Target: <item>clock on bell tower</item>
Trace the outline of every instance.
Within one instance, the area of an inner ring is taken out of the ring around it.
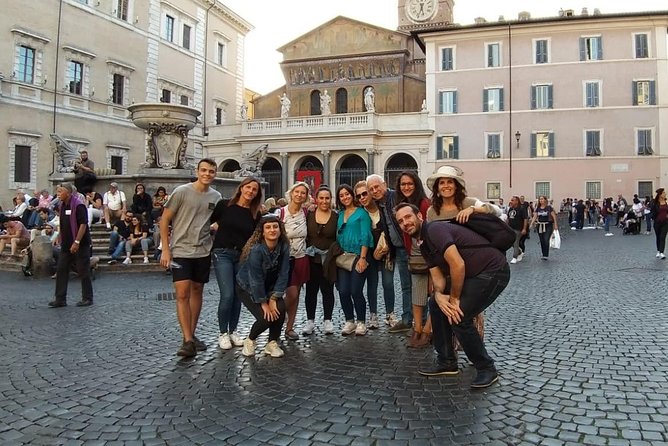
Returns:
[[[453,14],[454,0],[398,0],[399,25],[397,29],[409,31],[450,24],[453,22]]]

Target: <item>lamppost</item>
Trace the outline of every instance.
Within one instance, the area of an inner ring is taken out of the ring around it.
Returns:
[[[515,135],[516,143],[516,148],[519,149],[520,145],[520,141],[521,135],[520,131],[516,131]]]

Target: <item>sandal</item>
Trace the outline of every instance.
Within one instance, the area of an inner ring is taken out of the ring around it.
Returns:
[[[285,336],[286,339],[289,340],[297,340],[299,339],[299,335],[293,330],[288,330],[290,331],[286,331]]]

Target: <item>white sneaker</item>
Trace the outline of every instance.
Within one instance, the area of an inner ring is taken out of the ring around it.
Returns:
[[[144,257],[143,264],[149,264],[149,260],[148,257]]]
[[[509,262],[512,264],[516,264],[517,262],[517,258],[511,258],[513,259]]]
[[[659,258],[663,260],[664,259],[667,257],[662,253],[661,253]]]
[[[520,253],[517,258],[517,261],[520,262],[523,260],[524,255],[524,251],[520,251]]]
[[[284,351],[281,349],[276,341],[269,341],[265,347],[264,352],[265,355],[268,355],[274,358],[278,358],[284,356]]]
[[[366,334],[367,332],[367,328],[364,322],[357,322],[357,325],[355,331],[355,335],[360,336],[362,336]]]
[[[232,345],[230,337],[228,333],[223,333],[219,335],[218,344],[220,348],[224,350],[228,350],[232,349]]]
[[[656,256],[654,257],[659,258],[661,257],[661,252],[657,252]]]
[[[243,345],[242,354],[243,355],[247,357],[250,357],[255,355],[256,342],[247,338],[243,341]]]
[[[614,236],[614,234],[609,232],[605,234],[606,237],[613,236]]]
[[[238,336],[236,332],[232,332],[230,333],[229,334],[229,338],[232,345],[232,346],[236,347],[240,347],[244,345],[244,341]]]
[[[128,265],[132,263],[132,261],[130,257],[127,257],[123,262],[124,265]]]
[[[378,318],[376,313],[371,313],[369,319],[368,328],[371,329],[378,329],[379,327],[379,325]]]
[[[352,334],[356,330],[357,326],[354,321],[347,321],[344,326],[342,330],[342,335],[345,336]]]
[[[324,323],[324,327],[323,327],[325,335],[330,335],[334,333],[334,326],[331,320],[325,320]]]
[[[386,324],[390,326],[391,327],[395,325],[399,322],[396,317],[393,311],[386,316]]]
[[[303,329],[301,333],[305,335],[309,335],[313,334],[315,327],[314,320],[307,320],[306,324]]]
[[[111,225],[108,221],[106,224],[106,227],[108,230],[111,229]]]

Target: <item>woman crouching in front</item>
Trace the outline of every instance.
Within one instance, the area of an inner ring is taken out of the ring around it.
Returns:
[[[240,259],[240,267],[237,279],[237,295],[241,301],[256,319],[243,345],[242,354],[249,357],[254,355],[257,337],[269,328],[268,342],[264,350],[265,354],[274,357],[282,357],[284,353],[277,343],[285,318],[286,307],[284,300],[284,294],[289,280],[289,243],[282,224],[276,216],[272,215],[263,216],[253,234],[244,247]]]

